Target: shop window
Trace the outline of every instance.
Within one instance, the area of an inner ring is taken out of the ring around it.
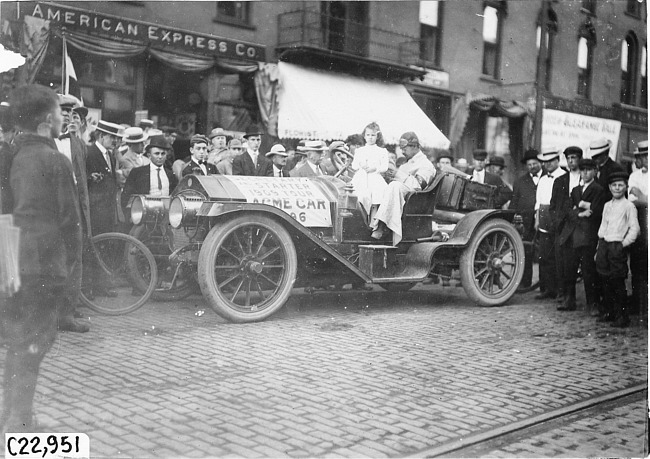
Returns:
[[[420,1],[420,60],[431,63],[436,67],[440,65],[441,33],[441,2],[437,1]]]
[[[250,25],[251,7],[251,2],[247,1],[217,1],[217,20],[221,22],[244,25]]]
[[[596,15],[596,0],[582,0],[582,10],[592,15]]]
[[[641,84],[640,105],[644,108],[648,109],[648,99],[647,84],[648,86],[647,77],[647,46],[644,46],[642,49],[640,70]]]
[[[503,10],[499,7],[501,2],[490,2],[485,7],[483,13],[483,58],[482,73],[485,75],[495,79],[499,78],[500,57],[501,47],[501,40],[502,18],[504,14]]]
[[[577,60],[578,74],[578,83],[577,94],[587,99],[591,97],[591,92],[593,64],[593,51],[596,41],[596,36],[595,29],[589,19],[581,26],[579,31],[578,52]]]
[[[546,54],[543,59],[544,65],[544,78],[543,85],[545,90],[550,90],[551,77],[552,73],[552,61],[555,39],[558,29],[557,15],[553,10],[549,8],[548,13],[546,31]],[[540,52],[541,42],[541,11],[538,17],[538,24],[536,32],[536,42],[538,53]],[[538,73],[536,77],[538,79],[540,78],[539,69],[536,69]]]
[[[631,105],[635,104],[637,69],[637,50],[636,37],[631,33],[626,36],[621,45],[621,85],[620,102]]]
[[[633,16],[637,18],[641,16],[641,9],[643,1],[635,0],[627,0],[626,7],[626,13]]]

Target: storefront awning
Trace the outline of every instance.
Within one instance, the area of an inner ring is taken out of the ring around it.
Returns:
[[[317,140],[327,140],[344,139],[351,134],[360,133],[369,122],[377,122],[381,128],[384,139],[387,144],[397,144],[403,132],[412,131],[418,135],[421,143],[424,147],[446,149],[449,145],[449,141],[419,107],[403,85],[359,78],[347,75],[309,69],[279,61],[278,122],[278,137]]]

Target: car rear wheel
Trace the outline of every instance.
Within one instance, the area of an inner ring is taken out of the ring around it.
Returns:
[[[283,226],[268,217],[245,215],[233,219],[214,227],[207,236],[200,251],[198,273],[201,290],[211,307],[221,316],[233,322],[250,322],[264,320],[283,306],[290,294],[295,281],[297,270],[297,254],[291,237]]]
[[[500,219],[495,219],[484,222],[478,226],[460,258],[460,276],[463,287],[470,299],[482,306],[498,306],[508,301],[515,292],[523,276],[524,262],[524,247],[520,236],[514,227],[504,220]]]

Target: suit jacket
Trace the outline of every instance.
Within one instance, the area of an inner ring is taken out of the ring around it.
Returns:
[[[142,155],[138,155],[131,152],[132,151],[128,151],[117,161],[118,165],[118,169],[122,172],[121,177],[117,174],[118,185],[123,186],[130,173],[133,168],[142,167],[142,166],[150,164],[150,160],[146,156]]]
[[[535,214],[536,192],[537,187],[534,182],[530,174],[528,172],[518,177],[513,184],[513,193],[510,208],[518,212],[522,217],[525,230],[524,239],[529,240],[534,236],[534,222]]]
[[[598,176],[596,180],[602,187],[606,195],[606,201],[612,200],[612,195],[609,189],[608,178],[611,173],[624,171],[623,167],[608,157],[605,163],[601,166],[599,166]]]
[[[290,171],[290,177],[313,177],[317,175],[308,163],[309,162],[305,162],[304,164],[295,168]],[[317,166],[321,171],[323,175],[326,175],[319,166]]]
[[[570,173],[566,173],[555,180],[553,183],[552,193],[549,210],[553,224],[554,232],[561,233],[564,225],[573,207],[569,188],[570,184]]]
[[[233,158],[232,170],[234,175],[257,176],[273,176],[272,161],[260,153],[257,155],[257,165],[256,167],[247,151]]]
[[[497,187],[497,193],[495,199],[495,207],[500,208],[507,202],[511,200],[512,196],[512,191],[499,176],[491,173],[485,170],[484,181],[485,184],[492,185]]]
[[[565,223],[560,234],[560,243],[564,244],[572,238],[573,247],[596,246],[598,242],[598,232],[601,222],[603,209],[606,202],[604,189],[594,180],[586,189],[583,194],[582,186],[575,187],[571,192],[571,202],[573,207],[569,213]],[[578,217],[578,214],[584,210],[577,207],[581,200],[591,203],[592,216],[588,217]]]
[[[140,194],[145,195],[149,194],[150,188],[150,165],[146,165],[131,170],[124,187],[121,198],[121,204],[124,209],[127,205],[131,196]],[[163,169],[168,177],[170,194],[179,182],[171,170],[163,167]]]
[[[81,139],[75,136],[69,136],[72,167],[75,178],[79,204],[81,226],[83,236],[92,236],[90,220],[90,207],[87,183],[86,166],[86,145]]]
[[[213,164],[207,162],[204,164],[206,168],[207,174],[203,174],[202,170],[198,164],[191,160],[190,160],[182,171],[182,177],[189,175],[212,175],[219,174],[217,167]]]
[[[115,171],[116,165],[115,159],[110,152],[108,153],[111,164],[110,169],[102,153],[95,143],[87,148],[86,170],[88,179],[88,187],[90,207],[90,217],[93,234],[98,234],[113,231],[116,223],[116,203],[117,183]],[[101,174],[101,178],[97,180],[92,180],[92,174]]]

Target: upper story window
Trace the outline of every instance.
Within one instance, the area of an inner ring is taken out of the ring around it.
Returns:
[[[593,63],[593,54],[596,41],[596,35],[594,26],[588,18],[580,28],[579,33],[577,65],[578,67],[578,85],[577,92],[579,96],[586,98],[590,98],[591,94]]]
[[[440,66],[440,61],[441,21],[441,2],[437,1],[420,1],[420,59],[424,61],[429,62],[436,66]]]
[[[596,0],[582,0],[582,9],[587,12],[593,15],[597,14],[596,13]]]
[[[544,79],[543,81],[544,89],[550,90],[551,77],[552,73],[552,61],[555,38],[558,28],[557,14],[549,7],[548,12],[545,41],[546,45],[546,53],[543,57],[544,67]],[[538,24],[536,32],[536,44],[538,52],[540,52],[541,42],[541,29],[541,11],[538,20]],[[537,71],[538,73],[536,78],[540,78],[538,67]]]
[[[495,79],[498,79],[500,75],[500,63],[502,24],[502,19],[505,15],[505,7],[503,2],[487,2],[483,12],[483,42],[484,46],[483,53],[483,58],[482,73]]]
[[[246,25],[250,25],[251,16],[250,18],[251,2],[245,1],[217,1],[217,15],[216,19],[221,22],[225,22],[233,24]]]
[[[644,108],[648,108],[647,77],[647,45],[642,47],[641,62],[640,69],[641,83],[640,106]]]
[[[641,15],[642,5],[643,1],[635,0],[627,0],[626,8],[626,12],[631,15],[636,17],[640,17]]]
[[[623,41],[621,48],[621,85],[620,102],[627,104],[635,105],[636,93],[636,89],[638,66],[638,62],[637,58],[638,50],[636,39],[633,33],[629,33]]]

